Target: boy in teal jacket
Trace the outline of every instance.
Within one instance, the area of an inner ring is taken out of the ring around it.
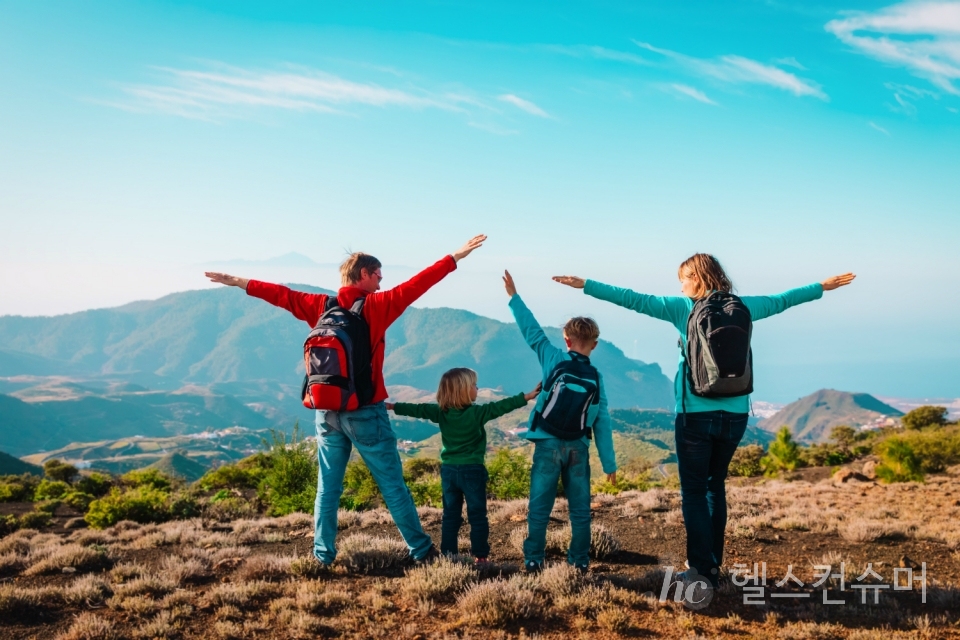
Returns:
[[[542,412],[550,393],[547,384],[556,367],[563,362],[578,359],[589,363],[589,356],[597,346],[599,330],[595,322],[588,318],[573,318],[564,326],[564,338],[569,351],[565,352],[552,345],[539,324],[519,296],[510,273],[505,271],[504,284],[510,298],[509,305],[520,330],[529,346],[536,352],[542,369],[543,385],[531,417],[531,428],[520,435],[535,443],[531,476],[528,522],[528,535],[523,545],[524,563],[527,572],[537,572],[543,568],[547,527],[556,496],[558,480],[562,480],[568,504],[572,534],[568,555],[568,563],[584,571],[589,566],[589,551],[591,538],[589,440],[587,436],[574,440],[560,439],[540,429],[532,429],[534,416]],[[599,377],[599,409],[588,414],[587,420],[597,447],[603,471],[612,485],[616,483],[616,465],[611,425],[603,383]]]

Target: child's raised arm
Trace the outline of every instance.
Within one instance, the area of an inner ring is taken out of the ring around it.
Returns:
[[[387,410],[393,410],[395,414],[410,417],[428,420],[435,423],[439,424],[440,412],[440,408],[438,404],[432,403],[386,403]]]
[[[510,298],[509,305],[519,328],[526,342],[537,354],[540,362],[545,371],[554,367],[562,357],[563,351],[551,344],[542,328],[518,294],[512,276],[505,270],[503,278],[505,289]]]

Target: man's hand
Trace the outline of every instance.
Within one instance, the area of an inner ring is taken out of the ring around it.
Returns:
[[[517,292],[515,284],[513,279],[509,271],[505,270],[504,273],[503,280],[506,292],[508,296],[513,297]]]
[[[532,391],[525,394],[524,395],[525,400],[529,401],[534,399],[538,396],[542,389],[542,382],[540,382]]]
[[[387,402],[385,402],[385,406],[387,410],[394,410],[395,403]]]
[[[613,472],[613,473],[608,474],[607,473],[606,478],[609,484],[613,486],[617,486],[617,472]]]
[[[552,279],[556,282],[578,289],[583,289],[585,285],[585,280],[576,276],[554,276]]]
[[[227,274],[216,272],[205,272],[205,276],[209,278],[213,282],[229,286],[235,286],[246,290],[249,280],[250,279],[240,278]]]
[[[856,275],[852,273],[841,274],[827,279],[821,283],[824,291],[830,291],[849,284],[855,279]]]
[[[455,253],[451,254],[455,261],[458,262],[469,255],[471,252],[480,247],[487,238],[485,234],[480,234],[471,239]]]

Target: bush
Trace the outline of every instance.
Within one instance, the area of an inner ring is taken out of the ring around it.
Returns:
[[[857,441],[862,439],[856,430],[852,427],[845,425],[835,425],[830,432],[829,440],[842,449],[850,449]]]
[[[93,528],[102,529],[113,525],[122,520],[129,520],[140,523],[161,522],[169,518],[167,503],[170,497],[168,493],[149,486],[141,486],[123,491],[116,487],[111,490],[109,494],[92,502],[84,519]]]
[[[904,427],[909,430],[917,430],[931,426],[944,426],[947,422],[947,408],[942,406],[922,406],[908,412],[901,420]]]
[[[651,487],[650,472],[647,471],[639,473],[618,473],[617,484],[613,485],[608,481],[605,474],[591,484],[591,492],[595,494],[602,493],[607,494],[616,495],[624,491],[636,490],[641,491],[645,491]]]
[[[510,500],[529,496],[530,486],[530,475],[531,461],[521,452],[504,448],[499,450],[487,465],[489,476],[487,493],[500,500]]]
[[[135,488],[145,487],[161,491],[169,491],[173,484],[173,479],[157,469],[145,468],[131,471],[120,477],[121,482],[128,487]]]
[[[19,520],[13,515],[0,515],[0,539],[19,529]]]
[[[784,471],[793,471],[800,463],[799,446],[792,439],[789,427],[783,426],[778,432],[774,441],[770,443],[767,455],[761,459],[761,466],[766,476],[774,476]]]
[[[909,443],[902,437],[894,436],[882,442],[878,447],[878,452],[881,458],[882,463],[875,468],[877,477],[887,483],[894,482],[923,481],[924,476],[918,459]]]
[[[87,475],[83,475],[73,484],[77,491],[91,495],[95,497],[101,497],[107,494],[113,484],[111,477],[101,473],[94,472]]]
[[[922,471],[928,473],[938,473],[955,464],[960,463],[960,433],[954,428],[905,433],[901,438],[909,445],[916,457]]]
[[[270,463],[269,457],[261,452],[234,464],[224,465],[209,471],[197,482],[197,486],[206,491],[222,489],[256,489],[265,476]]]
[[[7,475],[0,478],[0,502],[21,502],[32,501],[35,490],[39,483],[40,479],[30,474],[24,474],[20,476]]]
[[[347,465],[343,486],[344,490],[340,500],[340,508],[352,511],[363,510],[373,508],[379,503],[381,495],[371,473],[362,460],[356,460]]]
[[[62,497],[71,491],[71,486],[67,482],[54,480],[53,481],[46,479],[41,480],[34,493],[34,501],[57,499]]]
[[[439,473],[441,464],[440,459],[422,458],[414,458],[404,462],[404,479],[410,490],[416,505],[423,506],[442,507],[442,485]]]
[[[814,444],[808,447],[800,448],[799,455],[803,466],[836,466],[844,464],[854,459],[853,453],[848,449],[843,449],[832,444]]]
[[[315,500],[318,470],[318,461],[315,447],[302,438],[299,426],[295,425],[289,443],[283,431],[271,430],[272,442],[264,442],[270,445],[269,457],[270,465],[258,487],[258,496],[268,506],[268,515],[286,515],[293,512],[313,513]]]
[[[35,512],[26,513],[19,517],[18,522],[19,528],[26,529],[38,529],[49,525],[51,520],[51,516],[49,513],[41,511],[33,511]]]
[[[70,483],[78,474],[77,468],[72,465],[64,463],[57,459],[52,459],[45,462],[43,466],[45,475],[52,480],[66,483]]]
[[[63,503],[81,512],[86,512],[89,506],[97,497],[81,491],[71,491],[63,496]]]
[[[763,447],[756,444],[750,444],[736,449],[728,467],[728,474],[732,476],[745,477],[752,477],[760,475],[763,471],[761,461],[765,454]]]

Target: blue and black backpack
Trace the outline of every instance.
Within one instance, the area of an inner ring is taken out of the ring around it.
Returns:
[[[590,363],[589,358],[578,353],[570,352],[571,360],[565,360],[558,364],[551,373],[544,387],[548,394],[542,409],[535,412],[531,423],[531,431],[541,429],[552,436],[565,440],[576,440],[585,436],[590,438],[592,434],[592,425],[599,411],[600,391],[599,371]]]

